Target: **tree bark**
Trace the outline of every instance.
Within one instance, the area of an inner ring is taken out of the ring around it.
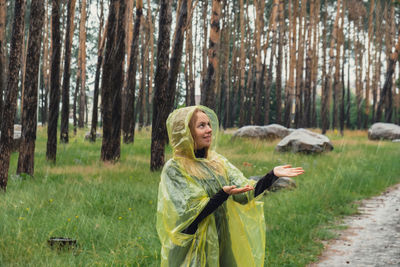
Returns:
[[[147,16],[148,20],[149,28],[149,34],[150,42],[149,40],[150,50],[149,74],[148,77],[148,93],[147,114],[147,125],[150,125],[151,121],[152,113],[151,115],[151,110],[153,95],[153,87],[154,65],[154,38],[153,34],[154,30],[152,14],[151,9],[151,5],[150,0],[147,0],[148,6],[147,10],[148,10]]]
[[[208,2],[210,1],[202,1],[203,7],[202,13],[203,27],[203,38],[204,38],[202,50],[202,63],[201,82],[201,86],[200,84],[201,92],[201,99],[200,104],[204,104],[206,100],[206,93],[204,90],[205,88],[203,84],[206,78],[207,70],[207,49],[208,29],[207,15],[208,13]]]
[[[272,77],[272,70],[274,63],[275,54],[276,48],[277,30],[276,32],[278,21],[278,11],[279,1],[275,0],[274,5],[272,12],[271,18],[272,26],[271,25],[272,42],[270,56],[270,62],[268,67],[265,66],[263,70],[267,69],[267,74],[265,80],[265,100],[264,121],[264,125],[268,125],[270,122],[270,106],[271,101],[270,97],[271,93]],[[265,49],[265,53],[266,55],[266,51]]]
[[[6,15],[7,11],[6,0],[0,0],[0,120],[3,121],[2,119],[3,101],[3,94],[5,86],[6,70],[6,41],[5,37],[6,29]],[[0,128],[1,130],[1,126],[2,122],[0,122]]]
[[[293,9],[293,15],[289,16],[290,24],[289,28],[292,30],[290,34],[290,59],[289,74],[289,78],[286,84],[285,118],[284,119],[286,127],[291,127],[294,122],[295,104],[296,106],[295,99],[295,95],[294,88],[295,90],[294,79],[294,71],[296,64],[296,34],[297,22],[296,24],[297,16],[298,0],[295,0],[294,4],[292,4],[292,1],[289,1],[289,10]]]
[[[168,101],[165,82],[168,78],[168,64],[169,58],[171,22],[172,21],[171,8],[172,0],[160,0],[159,31],[157,49],[157,63],[155,77],[155,88],[153,104],[152,131],[151,156],[150,168],[152,171],[159,170],[164,164],[164,151],[166,140],[165,136],[166,130],[166,120],[169,110],[166,102]]]
[[[15,0],[14,11],[13,27],[10,46],[10,54],[7,86],[7,90],[5,93],[5,100],[3,114],[4,121],[1,125],[0,148],[0,190],[6,191],[11,151],[13,143],[14,127],[14,119],[16,110],[18,89],[18,80],[21,63],[20,59],[22,51],[22,46],[24,27],[25,0]]]
[[[99,91],[100,77],[101,69],[103,61],[104,48],[106,33],[107,25],[103,30],[104,19],[103,4],[103,0],[100,3],[100,23],[98,37],[98,52],[97,56],[98,56],[96,68],[95,81],[93,100],[92,120],[89,140],[92,142],[96,142],[96,137],[98,118],[98,101]]]
[[[329,56],[330,60],[329,62],[329,66],[324,83],[324,90],[323,95],[324,100],[322,104],[321,112],[322,122],[322,134],[325,134],[329,126],[329,117],[330,101],[330,97],[332,90],[332,81],[331,81],[334,63],[335,63],[333,50],[335,49],[335,43],[337,43],[338,28],[340,15],[340,10],[341,0],[337,0],[337,11],[334,23],[332,36],[331,38]]]
[[[57,125],[59,112],[60,92],[60,71],[61,49],[60,21],[60,16],[61,0],[52,0],[52,34],[51,69],[51,80],[50,97],[49,114],[48,135],[46,156],[47,160],[55,162],[56,161],[57,145]]]
[[[22,126],[20,150],[18,161],[17,174],[26,173],[33,176],[34,172],[34,158],[37,123],[37,96],[40,52],[41,48],[41,40],[43,24],[44,4],[42,0],[32,0],[30,11],[30,23],[28,49],[26,67],[27,65],[25,80],[24,102],[22,118]]]
[[[187,3],[189,10],[190,10],[186,34],[186,53],[185,70],[186,92],[186,98],[185,100],[186,106],[190,106],[195,105],[195,88],[194,84],[193,63],[193,54],[192,31],[192,21],[194,9],[192,7],[192,1],[188,0]]]
[[[84,125],[85,108],[86,94],[86,26],[86,19],[87,15],[86,6],[86,0],[81,0],[81,4],[80,8],[81,10],[80,19],[79,42],[79,69],[81,81],[80,87],[79,104],[79,114],[78,127],[83,129]]]
[[[103,135],[101,153],[101,160],[106,161],[115,162],[119,160],[120,156],[121,130],[121,91],[123,84],[123,66],[125,51],[125,28],[126,4],[126,0],[115,0],[110,3],[107,32],[107,41],[103,69],[102,88],[103,114]]]
[[[41,119],[42,125],[45,125],[48,121],[48,100],[50,73],[51,72],[49,68],[49,49],[48,45],[49,41],[48,42],[49,30],[49,21],[48,6],[48,2],[49,1],[45,0],[45,5],[44,26],[43,49],[42,65],[43,83],[42,104],[41,115]]]
[[[215,88],[215,73],[218,67],[218,54],[220,39],[220,26],[219,21],[221,13],[221,0],[212,0],[212,7],[211,24],[209,44],[208,55],[208,62],[207,73],[205,79],[203,83],[203,91],[206,95],[204,105],[212,109],[216,108],[215,107],[215,95],[216,97]]]
[[[62,98],[61,124],[60,133],[60,142],[64,143],[68,143],[69,139],[69,135],[68,131],[69,127],[69,98],[70,76],[70,69],[71,55],[72,41],[74,29],[74,22],[75,6],[76,0],[72,0],[68,2],[68,8],[67,25],[65,41],[65,58],[63,79]]]
[[[386,96],[391,91],[393,75],[395,67],[396,62],[399,60],[400,48],[400,27],[398,33],[398,38],[397,42],[395,46],[395,50],[390,56],[388,62],[388,66],[385,77],[385,81],[380,93],[380,98],[377,109],[377,121],[380,121],[382,117],[382,111]],[[391,119],[391,115],[392,117],[391,110],[386,109],[385,114],[385,121],[390,123]]]
[[[285,0],[280,0],[279,3],[278,16],[279,20],[278,29],[279,34],[278,39],[278,52],[276,68],[276,123],[281,125],[282,121],[282,70],[283,64],[282,66],[283,56],[283,50],[285,30],[285,16],[284,12],[285,8]]]
[[[134,142],[134,135],[136,119],[135,112],[135,102],[136,80],[136,76],[138,51],[140,35],[140,28],[141,20],[143,12],[142,13],[143,4],[142,0],[136,0],[136,14],[133,32],[133,37],[131,44],[129,65],[127,78],[128,78],[126,93],[125,108],[123,121],[123,142],[127,144]]]

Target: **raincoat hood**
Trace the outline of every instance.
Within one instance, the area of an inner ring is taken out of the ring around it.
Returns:
[[[169,139],[172,147],[173,153],[173,158],[180,157],[184,157],[188,158],[193,159],[195,158],[194,151],[194,141],[189,127],[189,123],[196,110],[200,110],[204,112],[210,120],[212,131],[212,141],[210,146],[209,151],[215,151],[217,141],[216,139],[218,135],[218,120],[217,116],[214,111],[204,106],[199,105],[197,106],[191,106],[177,109],[170,114],[166,122]]]

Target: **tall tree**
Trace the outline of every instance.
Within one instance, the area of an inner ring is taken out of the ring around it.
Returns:
[[[278,16],[279,20],[278,29],[279,34],[278,41],[278,53],[276,67],[276,123],[281,124],[282,122],[282,97],[281,99],[282,93],[282,72],[283,64],[282,66],[283,56],[283,50],[285,30],[285,16],[284,12],[285,8],[285,2],[284,0],[280,0],[279,3]]]
[[[101,0],[100,3],[100,16],[99,18],[100,22],[98,36],[98,46],[97,61],[95,77],[95,81],[93,97],[92,121],[91,124],[90,139],[91,143],[96,141],[96,135],[98,119],[98,100],[99,94],[100,76],[101,68],[103,61],[104,47],[106,34],[106,30],[107,26],[103,29],[104,19],[104,13],[103,8],[104,2]]]
[[[21,63],[20,59],[22,51],[22,46],[24,27],[25,0],[15,0],[14,11],[13,27],[10,46],[10,52],[7,88],[5,95],[5,100],[2,123],[1,125],[0,148],[0,190],[6,191],[10,158],[14,132],[14,119],[16,110],[18,89],[18,80]]]
[[[340,11],[341,0],[337,0],[337,11],[333,27],[333,32],[331,37],[329,55],[330,60],[329,61],[328,69],[324,83],[323,90],[324,90],[322,94],[323,99],[321,111],[322,125],[322,134],[325,134],[329,126],[329,117],[330,101],[330,97],[332,90],[332,81],[331,81],[335,60],[334,55],[335,43],[337,43],[338,27],[339,27]]]
[[[295,104],[296,106],[294,90],[295,89],[294,80],[294,73],[296,62],[296,47],[297,17],[298,0],[294,0],[294,4],[291,0],[289,2],[289,27],[291,30],[289,39],[290,43],[290,56],[289,73],[289,77],[287,82],[285,91],[286,91],[285,111],[284,122],[287,127],[291,126],[294,122]]]
[[[202,56],[202,63],[201,82],[201,86],[200,84],[201,92],[201,103],[205,103],[206,94],[204,85],[203,84],[206,78],[205,79],[207,72],[207,49],[208,29],[208,22],[207,18],[208,10],[208,2],[210,1],[202,1],[202,5],[203,9],[202,11],[203,31],[203,35]]]
[[[44,27],[43,47],[42,68],[42,79],[43,83],[42,92],[42,101],[41,120],[43,125],[48,122],[48,97],[50,85],[50,80],[49,57],[49,42],[48,38],[50,29],[49,23],[48,0],[45,0],[45,4]]]
[[[86,0],[81,0],[80,11],[81,11],[80,16],[79,42],[79,54],[78,63],[79,67],[78,67],[80,74],[80,79],[81,85],[80,83],[79,110],[79,116],[78,127],[83,129],[84,125],[85,106],[86,98],[86,21],[87,19]]]
[[[277,30],[276,32],[278,21],[278,13],[279,1],[275,0],[274,0],[275,1],[271,16],[271,26],[272,42],[270,56],[270,62],[268,68],[266,68],[264,63],[263,72],[266,69],[268,69],[265,81],[265,100],[264,121],[264,125],[266,125],[270,123],[270,106],[271,100],[270,102],[272,79],[272,73],[274,62],[276,50],[277,41]],[[266,56],[266,52],[265,50],[265,54]]]
[[[48,131],[47,149],[46,154],[47,160],[55,162],[56,161],[57,143],[57,125],[59,113],[60,91],[60,71],[61,49],[60,19],[61,0],[52,0],[52,24],[52,34],[51,45],[52,49],[51,54],[51,81],[50,94],[49,117]]]
[[[203,86],[204,87],[202,91],[206,94],[205,99],[204,105],[209,107],[213,109],[215,106],[215,72],[218,67],[218,54],[217,52],[219,47],[220,39],[220,28],[219,23],[221,11],[221,0],[212,0],[212,8],[210,36],[209,40],[208,59],[208,63],[207,72]]]
[[[37,103],[38,81],[40,54],[44,12],[44,2],[41,0],[32,0],[30,10],[30,23],[28,47],[27,59],[26,66],[27,66],[25,79],[23,108],[22,119],[22,128],[17,171],[18,174],[22,173],[26,173],[33,176],[34,172],[34,158],[37,123]]]
[[[245,28],[244,11],[245,13],[244,4],[244,0],[240,0],[239,3],[239,10],[240,14],[239,14],[240,36],[240,47],[239,58],[240,56],[239,63],[239,92],[240,96],[239,105],[239,127],[243,126],[244,122],[244,101],[245,97],[244,93],[245,89],[245,63],[246,65],[245,48],[246,45],[245,40]],[[260,106],[258,105],[256,103],[256,107]],[[256,111],[260,109],[256,108]]]
[[[63,80],[62,93],[62,103],[61,120],[60,137],[60,141],[64,143],[68,143],[69,139],[68,131],[69,127],[69,101],[70,73],[71,51],[72,45],[72,41],[74,30],[74,22],[75,6],[76,0],[72,0],[68,2],[68,10],[65,43],[65,56]]]
[[[123,127],[122,131],[123,135],[123,142],[128,144],[134,142],[134,133],[136,120],[134,104],[135,102],[136,80],[137,59],[140,35],[140,26],[142,18],[143,0],[136,0],[136,14],[134,26],[133,31],[133,38],[131,44],[129,65],[128,69],[126,95],[124,116],[123,119]]]
[[[160,0],[159,19],[159,29],[157,49],[157,63],[155,77],[155,88],[153,104],[152,131],[151,156],[150,168],[154,171],[160,169],[164,164],[164,151],[166,140],[165,136],[166,134],[166,119],[168,115],[168,106],[166,101],[168,101],[165,82],[168,78],[168,66],[169,58],[171,22],[172,21],[171,8],[172,0]]]
[[[312,106],[311,96],[313,63],[312,64],[313,57],[312,34],[316,35],[315,31],[313,34],[313,27],[315,16],[314,14],[315,10],[315,0],[310,0],[310,13],[307,28],[306,59],[306,65],[304,91],[304,109],[302,121],[304,127],[311,127],[311,104]]]
[[[367,58],[368,62],[367,66],[366,81],[366,86],[365,107],[365,111],[364,128],[368,127],[370,108],[370,86],[371,82],[370,81],[372,63],[371,52],[372,54],[371,47],[371,41],[373,41],[373,29],[372,25],[374,6],[375,6],[375,2],[376,1],[372,0],[369,2],[369,6],[368,27],[368,39]]]
[[[115,0],[110,2],[107,31],[107,41],[104,61],[102,81],[102,89],[103,129],[103,136],[101,152],[101,160],[108,161],[114,162],[120,159],[121,128],[121,91],[123,84],[123,64],[125,52],[125,28],[126,0]]]
[[[151,117],[151,108],[152,102],[153,96],[152,98],[153,92],[153,87],[154,65],[154,28],[152,14],[151,9],[151,5],[150,0],[147,0],[148,5],[147,12],[148,26],[149,24],[148,30],[149,28],[149,43],[150,49],[149,53],[150,53],[148,83],[148,93],[147,114],[147,121],[146,125],[150,125]]]
[[[192,31],[192,21],[194,8],[193,10],[192,5],[192,1],[188,0],[188,3],[187,3],[189,11],[188,18],[189,16],[188,23],[186,33],[186,49],[185,53],[186,57],[185,64],[185,70],[186,92],[186,96],[185,100],[186,106],[190,106],[195,105],[195,86],[194,82],[193,63],[193,54]]]
[[[6,30],[6,13],[7,11],[6,0],[0,0],[0,119],[2,118],[3,100],[3,94],[5,86],[5,81],[6,59],[6,38],[5,40],[6,34],[5,36]],[[1,127],[1,121],[0,123],[0,129]]]
[[[385,97],[392,88],[391,89],[392,84],[391,80],[393,79],[393,74],[395,69],[395,65],[398,60],[399,60],[400,50],[400,29],[399,27],[398,34],[398,38],[397,43],[396,43],[394,52],[391,54],[388,60],[388,66],[385,77],[385,81],[381,90],[380,94],[380,98],[377,109],[377,121],[380,121],[382,117],[382,112],[384,101],[388,99]],[[391,110],[386,109],[385,114],[385,121],[390,123],[391,119]]]

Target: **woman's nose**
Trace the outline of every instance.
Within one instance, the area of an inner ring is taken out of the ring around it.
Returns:
[[[210,132],[212,132],[212,129],[208,124],[206,128],[207,133]]]

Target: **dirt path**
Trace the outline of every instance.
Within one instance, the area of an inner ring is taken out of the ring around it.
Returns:
[[[360,214],[345,219],[344,224],[349,227],[345,230],[340,232],[338,239],[328,242],[325,246],[325,250],[318,263],[311,264],[310,267],[322,266],[327,267],[358,266],[362,267],[371,266],[400,266],[400,183],[385,191],[382,195],[363,201],[360,207]]]

